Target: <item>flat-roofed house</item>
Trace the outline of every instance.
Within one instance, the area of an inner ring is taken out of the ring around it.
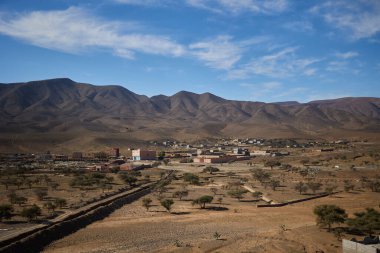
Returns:
[[[156,151],[144,150],[139,149],[135,150],[132,150],[132,159],[133,161],[148,160],[156,160]]]

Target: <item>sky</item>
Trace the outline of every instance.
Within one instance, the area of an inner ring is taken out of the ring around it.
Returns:
[[[380,97],[380,0],[134,0],[0,0],[0,83],[6,83],[66,77],[75,81],[100,85],[120,85],[136,93],[151,96],[160,94],[171,95],[183,90],[199,93],[209,92],[227,99],[264,102],[291,101],[307,102],[315,100],[354,96]]]

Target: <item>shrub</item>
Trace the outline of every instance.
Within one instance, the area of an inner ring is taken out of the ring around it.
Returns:
[[[375,232],[380,230],[380,212],[372,208],[367,208],[365,212],[359,212],[354,214],[355,216],[354,218],[348,219],[347,223],[351,230],[352,229],[357,230],[361,232],[369,235],[372,236]]]
[[[230,196],[239,200],[240,201],[243,197],[244,199],[244,194],[248,192],[247,190],[243,189],[238,189],[230,191],[228,193],[229,197]]]
[[[14,210],[12,206],[8,204],[2,204],[4,205],[0,205],[0,222],[4,220],[2,219],[10,219],[12,217],[12,213]]]
[[[21,216],[27,218],[29,222],[35,219],[40,215],[41,215],[41,208],[36,205],[34,205],[28,208],[24,208],[21,213]]]
[[[172,206],[174,203],[175,202],[171,199],[165,199],[161,201],[160,204],[170,213]]]
[[[148,212],[151,205],[152,201],[150,198],[143,198],[142,200],[142,204],[146,209]]]
[[[210,166],[207,166],[207,167],[203,169],[203,173],[204,172],[212,174],[215,172],[219,172],[220,170],[218,168]]]
[[[185,182],[189,182],[190,184],[197,185],[199,184],[199,178],[198,176],[191,173],[186,173],[183,175],[183,179]]]

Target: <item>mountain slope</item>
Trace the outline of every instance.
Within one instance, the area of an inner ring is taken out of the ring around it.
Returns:
[[[144,140],[170,138],[190,140],[222,136],[283,137],[314,137],[330,135],[330,137],[351,137],[374,136],[380,132],[380,98],[345,98],[310,102],[302,104],[297,102],[269,103],[226,100],[209,93],[199,94],[183,91],[170,96],[159,95],[150,98],[136,94],[120,86],[97,86],[75,82],[66,78],[27,82],[26,83],[0,84],[0,136],[1,140],[0,149],[15,149],[28,150],[32,148],[30,143],[41,144],[41,149],[46,146],[63,147],[82,145],[89,147],[114,145],[122,143],[137,142]]]

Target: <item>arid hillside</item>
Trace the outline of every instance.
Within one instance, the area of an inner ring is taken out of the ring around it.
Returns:
[[[182,91],[172,96],[162,95],[151,97],[136,94],[120,86],[97,86],[75,82],[69,79],[63,78],[23,83],[0,84],[0,149],[24,151],[54,149],[69,149],[73,146],[86,149],[119,145],[128,145],[148,140],[171,138],[190,141],[219,136],[300,138],[311,137],[336,138],[376,138],[380,132],[380,98],[345,98],[304,103],[289,102],[277,103],[270,103],[227,100],[209,93],[198,94]]]

